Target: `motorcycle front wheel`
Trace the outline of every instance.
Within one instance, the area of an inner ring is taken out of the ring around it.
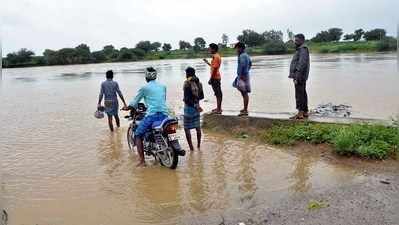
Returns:
[[[176,168],[178,164],[178,155],[176,150],[172,147],[168,147],[165,151],[159,152],[157,154],[157,158],[158,158],[161,165],[171,169],[176,169]]]
[[[127,141],[129,149],[132,150],[135,145],[134,143],[133,136],[133,130],[131,126],[130,125],[127,131]]]

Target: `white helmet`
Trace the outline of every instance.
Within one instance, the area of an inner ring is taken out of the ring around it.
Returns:
[[[152,67],[147,67],[145,71],[145,78],[148,80],[153,80],[157,79],[157,71]]]

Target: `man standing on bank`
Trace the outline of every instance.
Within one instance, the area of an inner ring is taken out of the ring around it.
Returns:
[[[246,47],[244,43],[240,42],[235,45],[235,48],[238,56],[237,65],[237,76],[233,83],[233,87],[237,88],[237,89],[241,94],[243,98],[243,108],[240,112],[238,116],[248,116],[249,93],[251,93],[250,74],[250,70],[252,66],[252,62],[249,56],[246,52],[245,49]]]
[[[303,120],[302,119],[308,118],[309,114],[308,105],[308,98],[306,88],[306,83],[308,79],[310,68],[310,63],[309,50],[305,43],[305,36],[302,34],[296,34],[295,37],[296,52],[292,60],[290,67],[290,71],[289,78],[293,80],[295,87],[296,108],[299,112],[294,116],[289,119]]]
[[[221,88],[221,75],[219,70],[221,65],[221,57],[219,53],[218,52],[218,45],[212,42],[209,46],[210,52],[212,55],[212,60],[210,64],[207,59],[203,59],[205,63],[209,65],[210,66],[211,76],[209,81],[209,85],[211,85],[217,100],[217,107],[211,111],[213,112],[211,113],[217,114],[221,114],[222,112],[222,102],[223,96]]]

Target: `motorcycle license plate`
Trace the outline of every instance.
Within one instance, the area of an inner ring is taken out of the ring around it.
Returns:
[[[177,135],[175,134],[169,134],[168,137],[169,141],[172,141],[177,140]]]

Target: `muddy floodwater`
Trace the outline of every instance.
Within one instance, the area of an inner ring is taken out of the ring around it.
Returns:
[[[111,135],[104,120],[98,120],[93,117],[97,101],[100,82],[104,79],[104,72],[112,68],[125,96],[129,101],[140,86],[144,84],[142,69],[150,65],[159,69],[159,80],[168,86],[168,103],[177,115],[182,115],[182,84],[184,80],[184,69],[188,66],[195,66],[204,85],[207,101],[202,104],[205,109],[210,110],[214,103],[211,91],[207,84],[208,68],[198,59],[160,61],[28,68],[3,70],[0,86],[0,156],[2,164],[0,174],[0,205],[8,210],[9,224],[83,224],[87,225],[116,224],[201,224],[197,221],[207,221],[211,224],[221,218],[262,205],[272,206],[284,198],[314,191],[361,183],[365,178],[363,174],[347,166],[328,163],[317,154],[293,155],[286,151],[248,141],[205,132],[203,148],[182,158],[176,172],[161,167],[150,160],[148,168],[138,169],[134,167],[138,156],[128,151],[125,134],[128,125],[127,121],[122,121],[122,127]],[[310,108],[322,103],[351,104],[354,117],[362,117],[388,119],[399,114],[399,75],[397,70],[395,54],[344,54],[340,55],[313,55],[309,85]],[[253,57],[251,110],[261,112],[290,112],[295,110],[292,83],[287,79],[290,56],[264,56]],[[240,95],[230,87],[234,77],[236,62],[234,57],[224,59],[222,68],[224,99],[224,109],[229,110],[240,109]],[[181,144],[187,149],[185,141],[181,137]]]

